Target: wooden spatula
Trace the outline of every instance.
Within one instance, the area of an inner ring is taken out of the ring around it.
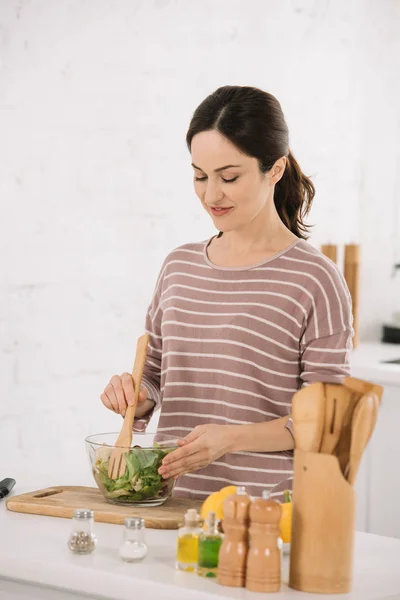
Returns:
[[[325,404],[325,396],[323,383],[317,382],[303,388],[294,394],[292,402],[292,414],[295,443],[295,447],[306,452],[319,452],[324,426]]]
[[[135,360],[132,375],[135,391],[135,401],[132,406],[128,406],[120,433],[115,444],[118,447],[113,449],[109,459],[108,470],[108,476],[114,480],[124,475],[126,468],[126,462],[124,456],[127,450],[131,447],[132,441],[134,417],[139,396],[141,383],[146,357],[149,340],[149,335],[145,334],[138,339]]]
[[[346,415],[350,408],[350,401],[353,393],[340,384],[324,383],[326,403],[325,406],[325,422],[320,451],[322,453],[334,454],[337,445],[341,435],[343,427],[346,421]]]
[[[367,381],[358,379],[353,377],[346,377],[344,380],[344,386],[350,390],[359,393],[360,397],[365,394],[372,392],[376,394],[380,404],[383,392],[383,387],[377,384],[372,383]]]
[[[345,472],[345,476],[347,475],[348,482],[353,485],[358,471],[362,456],[374,429],[378,415],[379,405],[379,399],[375,393],[370,392],[363,396],[359,401],[354,411],[352,423],[352,428],[350,452],[348,466]]]

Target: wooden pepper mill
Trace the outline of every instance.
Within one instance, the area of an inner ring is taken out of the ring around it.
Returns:
[[[280,537],[280,528],[281,508],[278,502],[269,498],[269,491],[264,491],[261,498],[256,499],[250,506],[249,515],[250,519],[249,534],[249,549],[247,557],[246,588],[251,591],[258,592],[279,592],[281,585],[281,557],[282,541]]]
[[[238,487],[237,493],[226,498],[224,505],[224,519],[223,523],[224,531],[224,539],[220,548],[218,566],[218,583],[225,586],[240,587],[244,587],[245,583],[245,578],[246,562],[248,546],[248,524],[249,506],[252,502],[246,492],[244,487]]]

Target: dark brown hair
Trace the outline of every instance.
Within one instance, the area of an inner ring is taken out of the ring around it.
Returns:
[[[276,161],[283,156],[288,157],[284,174],[275,187],[274,202],[278,213],[283,223],[298,237],[307,239],[307,231],[310,226],[305,224],[303,219],[309,213],[315,192],[314,186],[310,179],[302,173],[298,163],[289,149],[289,133],[280,104],[274,96],[257,88],[241,86],[225,86],[219,88],[205,99],[194,112],[186,138],[187,144],[190,152],[193,137],[198,133],[210,130],[216,130],[245,154],[258,159],[261,172],[265,173],[270,170]]]

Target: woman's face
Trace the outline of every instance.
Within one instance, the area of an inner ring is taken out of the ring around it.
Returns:
[[[211,216],[216,228],[220,231],[226,232],[245,228],[265,209],[269,199],[273,199],[273,189],[277,179],[271,176],[271,171],[265,174],[260,171],[257,159],[243,154],[229,141],[216,131],[212,130],[196,134],[192,140],[191,147],[192,165],[194,169],[194,184],[196,193],[205,209]],[[284,159],[278,159],[283,162],[282,176],[284,168]]]

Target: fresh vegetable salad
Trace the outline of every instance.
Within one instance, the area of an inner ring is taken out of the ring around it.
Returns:
[[[158,470],[161,465],[163,459],[168,453],[172,452],[175,448],[163,448],[155,443],[153,448],[143,448],[136,446],[124,454],[126,465],[126,470],[124,475],[117,479],[111,479],[108,475],[108,458],[99,457],[95,462],[93,470],[95,478],[99,486],[105,488],[104,492],[107,497],[122,502],[137,502],[154,499],[160,499],[168,496],[174,483],[173,479],[167,480],[163,479]]]

